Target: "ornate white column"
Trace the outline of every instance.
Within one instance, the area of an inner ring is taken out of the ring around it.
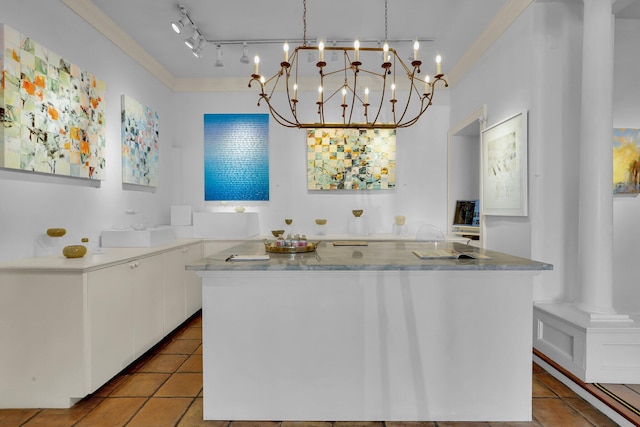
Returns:
[[[613,115],[612,111],[613,91],[613,52],[614,24],[611,0],[584,0],[581,133],[580,152],[579,223],[579,273],[581,288],[581,296],[577,307],[590,314],[592,320],[621,320],[613,308],[613,244],[612,139]]]

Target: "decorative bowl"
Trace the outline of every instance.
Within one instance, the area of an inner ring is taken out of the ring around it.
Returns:
[[[315,222],[318,225],[325,225],[327,223],[327,219],[316,219]]]
[[[47,228],[46,234],[51,237],[61,237],[65,235],[66,233],[66,229],[64,228],[49,228],[48,230]]]
[[[63,255],[67,258],[80,258],[84,256],[87,252],[87,248],[83,245],[71,245],[63,248]]]
[[[355,209],[357,210],[352,210],[353,215],[356,217],[360,217],[363,213],[363,209]]]
[[[239,213],[243,213],[245,211],[245,207],[241,206],[237,206],[234,208],[235,212]]]
[[[291,254],[315,252],[318,245],[320,241],[313,242],[309,242],[304,246],[278,246],[277,242],[269,241],[265,239],[264,242],[266,252],[272,253]]]
[[[285,230],[273,230],[270,232],[274,235],[273,236],[277,238],[278,237],[284,234]]]

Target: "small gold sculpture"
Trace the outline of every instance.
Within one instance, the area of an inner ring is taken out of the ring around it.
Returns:
[[[64,228],[49,228],[48,230],[47,228],[46,234],[51,237],[61,237],[65,235],[66,233],[66,229]]]
[[[87,252],[87,248],[83,245],[71,245],[63,248],[63,255],[67,258],[80,258],[84,256]]]
[[[271,231],[273,235],[273,236],[277,238],[278,237],[284,234],[285,230],[273,230]]]
[[[355,209],[357,210],[352,210],[353,215],[356,217],[360,217],[363,213],[363,209]]]
[[[318,225],[325,225],[327,223],[327,219],[316,219],[315,222]]]

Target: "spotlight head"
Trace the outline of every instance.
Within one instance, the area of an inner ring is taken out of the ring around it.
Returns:
[[[218,44],[216,47],[217,59],[215,63],[215,67],[219,68],[223,68],[224,66],[222,55],[221,45]]]
[[[243,54],[240,60],[241,63],[245,64],[249,64],[248,51],[247,43],[245,42],[243,42]]]
[[[184,25],[181,20],[178,21],[173,21],[171,22],[171,26],[174,32],[178,34],[181,34],[184,27]]]
[[[191,37],[186,40],[185,41],[185,45],[191,49],[193,49],[196,47],[199,40],[201,36],[200,32],[196,29],[195,29]]]

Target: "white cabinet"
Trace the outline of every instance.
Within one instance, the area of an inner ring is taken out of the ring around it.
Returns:
[[[5,344],[0,352],[0,408],[60,408],[69,407],[88,394],[93,392],[159,341],[192,313],[185,310],[188,305],[195,311],[201,307],[200,279],[193,272],[185,270],[185,263],[201,258],[202,246],[200,241],[189,241],[151,249],[109,248],[105,254],[70,260],[60,256],[28,259],[0,265],[0,343]],[[197,285],[191,281],[193,275],[197,278]]]
[[[133,310],[134,358],[139,357],[164,337],[164,312],[162,254],[155,256],[136,260],[133,266],[129,265],[133,274],[130,276],[133,293]]]
[[[202,293],[201,278],[193,271],[184,270],[184,266],[185,266],[194,262],[202,258],[202,244],[188,247],[183,251],[183,275],[185,282],[185,309],[186,317],[189,317],[202,308]]]
[[[192,271],[185,270],[186,265],[202,258],[202,245],[199,243],[163,253],[164,284],[164,321],[165,333],[169,333],[189,317],[201,308],[202,304],[201,289],[201,279]]]
[[[88,305],[87,310],[88,316],[90,343],[90,391],[95,390],[134,360],[134,336],[132,327],[133,321],[133,307],[131,282],[130,278],[132,266],[134,262],[103,269],[88,273],[87,287],[88,291]]]

